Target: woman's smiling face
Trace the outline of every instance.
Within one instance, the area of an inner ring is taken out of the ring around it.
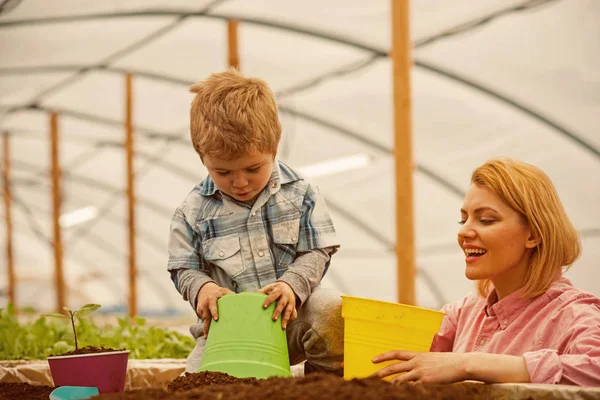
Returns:
[[[472,183],[465,196],[461,212],[461,227],[458,233],[458,243],[465,254],[466,269],[465,274],[469,280],[491,279],[496,289],[505,285],[518,286],[518,281],[523,280],[529,264],[531,249],[537,246],[531,235],[531,230],[522,216],[506,204],[490,190]]]

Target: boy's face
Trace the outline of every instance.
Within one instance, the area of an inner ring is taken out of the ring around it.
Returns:
[[[261,153],[257,151],[252,151],[239,158],[230,160],[213,157],[205,156],[203,161],[208,170],[210,176],[221,192],[241,202],[246,202],[254,200],[266,186],[270,179],[274,163],[274,155],[267,153]]]

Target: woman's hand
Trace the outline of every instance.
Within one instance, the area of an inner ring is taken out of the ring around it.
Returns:
[[[260,293],[269,294],[263,305],[263,309],[269,307],[273,302],[278,301],[272,316],[273,321],[276,321],[282,314],[282,328],[286,329],[288,321],[296,319],[297,315],[297,311],[295,306],[296,302],[296,296],[291,287],[285,282],[279,281],[268,285],[257,291]]]
[[[373,363],[380,363],[386,361],[397,360],[401,362],[390,365],[372,375],[382,378],[399,373],[403,373],[392,380],[393,383],[402,383],[412,381],[424,383],[452,383],[468,379],[465,367],[468,353],[444,353],[430,352],[422,353],[398,350],[385,353],[377,356],[373,359]]]
[[[381,378],[400,373],[404,373],[394,378],[391,382],[400,383],[412,381],[424,383],[452,383],[467,380],[474,380],[489,383],[511,383],[530,382],[529,374],[524,357],[517,356],[476,352],[464,353],[440,352],[426,352],[422,353],[398,350],[385,353],[375,357],[372,362],[377,363],[394,360],[405,361],[387,366],[373,375]]]
[[[228,294],[234,294],[234,292],[228,289],[219,286],[213,282],[209,282],[202,286],[198,294],[196,312],[199,317],[203,319],[204,338],[207,337],[210,325],[211,317],[216,321],[218,320],[218,315],[217,300],[222,297]]]

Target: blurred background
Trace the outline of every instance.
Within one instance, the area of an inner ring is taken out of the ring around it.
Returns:
[[[303,172],[324,192],[342,245],[323,283],[351,295],[397,301],[392,58],[390,0],[251,0],[53,0],[0,0],[0,132],[3,136],[3,163],[11,194],[10,207],[0,206],[0,308],[9,302],[8,243],[12,238],[15,305],[43,311],[56,309],[52,171],[52,117],[54,113],[62,185],[60,219],[66,304],[74,308],[89,302],[102,303],[104,312],[127,312],[129,291],[129,244],[126,134],[127,74],[131,74],[135,218],[138,315],[194,317],[189,304],[181,299],[166,270],[169,223],[174,209],[207,173],[189,142],[189,85],[229,66],[233,34],[241,73],[266,79],[278,96],[283,132],[278,158]],[[456,242],[461,203],[473,169],[491,156],[511,156],[534,164],[548,172],[583,240],[583,255],[567,274],[576,285],[600,296],[600,2],[596,0],[514,1],[510,0],[412,0],[409,14],[413,64],[411,75],[414,205],[416,249],[416,303],[432,309],[458,299],[475,287],[464,276],[464,258]],[[7,214],[9,207],[12,224],[10,239]]]

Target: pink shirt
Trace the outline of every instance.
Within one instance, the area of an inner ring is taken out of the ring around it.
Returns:
[[[458,302],[444,306],[442,310],[446,313],[440,331],[436,336],[431,347],[431,351],[444,352],[482,352],[520,356],[524,357],[529,374],[532,383],[567,384],[585,386],[600,386],[600,299],[593,295],[574,288],[569,280],[563,277],[552,284],[546,293],[533,299],[520,299],[518,291],[496,302],[497,297],[495,291],[485,300],[476,294],[470,294]]]

